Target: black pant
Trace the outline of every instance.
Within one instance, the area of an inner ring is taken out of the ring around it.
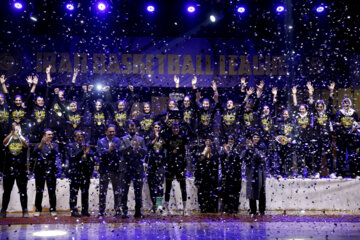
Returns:
[[[285,145],[277,144],[278,165],[278,171],[281,176],[286,176],[289,174],[291,174],[292,158],[293,154],[293,150],[292,145],[288,143],[288,144]]]
[[[259,204],[259,210],[261,214],[263,214],[265,213],[266,205],[266,200],[265,189],[263,186],[260,191]],[[256,214],[257,212],[257,208],[256,199],[249,199],[250,210],[250,214]]]
[[[316,172],[320,172],[322,165],[321,166],[323,157],[325,157],[327,164],[328,169],[330,174],[333,173],[334,173],[335,169],[334,168],[332,150],[331,139],[328,137],[324,137],[322,138],[318,138],[316,144],[316,151],[314,164],[315,166],[315,170]]]
[[[353,167],[356,165],[355,160],[356,147],[354,139],[354,136],[350,134],[346,134],[348,135],[337,135],[336,143],[337,145],[337,154],[336,169],[339,176],[345,176],[347,171],[349,170],[352,178],[355,174],[355,169],[357,169]]]
[[[147,177],[150,193],[151,201],[152,199],[153,206],[155,206],[157,197],[162,197],[163,195],[164,174],[164,169],[159,168],[155,169],[153,167],[149,167],[149,168],[147,171]]]
[[[135,196],[135,209],[136,211],[140,211],[142,206],[142,198],[143,176],[143,166],[139,164],[138,166],[133,166],[129,165],[121,172],[122,194],[121,199],[122,209],[125,214],[129,211],[127,205],[129,188],[131,183],[131,181],[133,181]]]
[[[297,143],[296,150],[297,163],[299,174],[303,174],[306,169],[307,174],[309,175],[313,175],[314,173],[314,169],[315,167],[313,163],[312,155],[311,153],[313,149],[311,143],[308,141],[300,141]]]
[[[73,211],[77,211],[77,199],[78,191],[80,188],[81,192],[82,212],[83,213],[89,212],[88,211],[88,207],[89,203],[88,202],[89,192],[90,180],[90,176],[77,176],[79,177],[74,177],[70,178],[70,210]]]
[[[229,213],[237,213],[238,211],[240,194],[241,190],[242,179],[241,176],[241,171],[238,176],[231,175],[231,176],[223,176],[221,187],[222,191],[221,190],[222,202],[222,211]]]
[[[172,185],[172,182],[176,176],[176,180],[179,182],[182,196],[182,200],[185,201],[187,200],[186,183],[185,170],[186,166],[183,165],[181,168],[181,166],[177,168],[174,166],[168,166],[166,170],[165,177],[165,200],[167,203],[170,199],[170,193]]]
[[[121,192],[120,177],[118,172],[109,172],[105,173],[101,173],[100,176],[99,184],[100,188],[99,201],[99,210],[100,214],[104,214],[106,207],[106,198],[109,182],[111,181],[113,189],[114,195],[114,208],[116,212],[120,211],[120,204]]]
[[[43,193],[45,186],[45,182],[46,182],[48,190],[50,206],[50,211],[56,211],[56,174],[54,173],[46,173],[42,171],[36,171],[35,174],[36,195],[35,199],[35,203],[36,211],[42,212],[42,207]]]
[[[11,192],[16,179],[16,182],[19,190],[20,198],[21,205],[23,210],[27,209],[27,199],[28,201],[27,192],[27,181],[28,181],[27,177],[26,172],[18,172],[16,173],[12,172],[11,174],[5,174],[3,178],[3,186],[4,190],[2,204],[2,210],[5,211],[7,210],[10,199]]]

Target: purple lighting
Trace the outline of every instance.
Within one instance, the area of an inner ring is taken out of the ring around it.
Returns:
[[[15,2],[14,5],[15,8],[18,9],[22,9],[23,7],[22,3],[18,2]]]
[[[237,10],[238,13],[244,13],[246,11],[245,7],[239,7]]]
[[[151,13],[155,11],[155,7],[152,5],[148,5],[146,9],[147,9],[147,11]]]
[[[75,4],[70,3],[66,4],[66,9],[70,11],[73,11],[75,9],[74,5]]]
[[[101,11],[104,11],[106,9],[106,5],[102,2],[100,2],[97,4],[97,8]]]
[[[280,5],[276,7],[276,11],[279,13],[283,12],[285,9],[285,7],[281,5]]]
[[[195,12],[195,7],[193,6],[188,6],[187,9],[188,12],[191,13]]]
[[[316,12],[320,13],[324,11],[325,10],[324,6],[319,6],[316,8]]]

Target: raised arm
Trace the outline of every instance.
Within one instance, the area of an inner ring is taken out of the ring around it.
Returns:
[[[214,79],[212,82],[212,85],[211,86],[214,92],[213,98],[216,104],[217,103],[219,102],[218,96],[219,97],[217,86],[216,82],[215,81]]]
[[[311,83],[312,82],[307,82],[306,86],[307,86],[308,89],[309,99],[308,98],[309,105],[313,105],[314,101],[313,95],[314,93],[314,89]]]
[[[0,80],[0,81],[4,94],[8,94],[8,90],[6,86],[6,82],[7,78],[6,80],[5,75],[1,75]]]
[[[263,90],[265,83],[266,82],[262,81],[258,84],[260,85],[257,85],[257,91],[256,89],[257,98],[260,99],[263,92]]]
[[[292,90],[293,104],[294,106],[298,106],[297,99],[297,87],[295,86],[293,86]]]

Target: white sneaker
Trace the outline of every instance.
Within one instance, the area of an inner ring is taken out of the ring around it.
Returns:
[[[54,217],[58,215],[57,214],[55,211],[53,211],[49,213],[51,214],[50,215]]]
[[[355,179],[360,180],[360,176],[356,176]]]
[[[39,217],[41,214],[41,212],[37,211],[34,213],[34,217]]]
[[[332,173],[329,175],[330,179],[336,179],[337,178],[335,173]]]
[[[156,213],[160,215],[162,215],[165,209],[164,210],[163,206],[158,206],[157,210],[156,208]]]
[[[320,173],[317,173],[313,175],[313,178],[316,179],[320,179]]]
[[[189,216],[190,215],[186,208],[183,210],[183,216]]]
[[[338,177],[336,178],[340,180],[344,178],[342,176],[338,176]]]

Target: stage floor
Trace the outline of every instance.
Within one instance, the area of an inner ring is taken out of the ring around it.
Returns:
[[[278,213],[253,218],[242,211],[240,214],[234,215],[210,214],[206,215],[195,214],[185,217],[176,215],[164,217],[147,214],[145,219],[135,219],[131,216],[127,219],[118,219],[111,216],[99,219],[94,216],[85,218],[74,218],[60,213],[58,217],[51,217],[47,215],[36,218],[22,218],[12,213],[6,219],[0,219],[1,228],[0,239],[45,239],[360,239],[360,214],[345,214],[340,212],[314,215],[312,213],[290,212],[285,215]]]

